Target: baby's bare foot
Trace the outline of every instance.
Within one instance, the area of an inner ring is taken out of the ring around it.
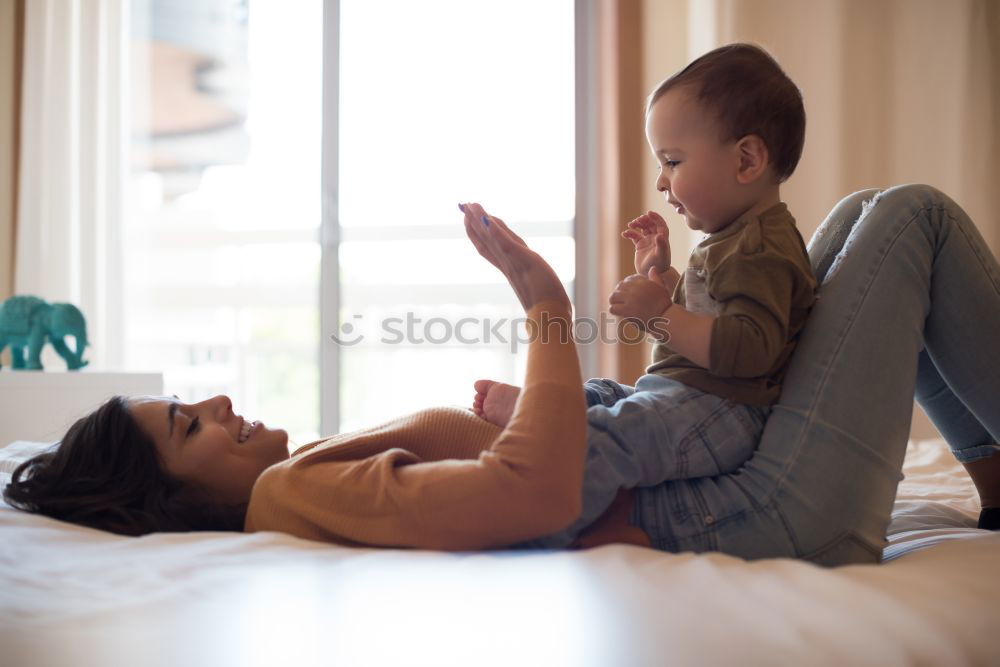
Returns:
[[[492,423],[502,427],[506,426],[512,414],[518,396],[521,388],[490,380],[478,380],[474,384],[477,393],[474,399],[473,408],[474,413]]]

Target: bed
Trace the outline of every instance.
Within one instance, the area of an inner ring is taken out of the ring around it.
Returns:
[[[713,665],[717,664],[878,665],[1000,665],[1000,534],[975,528],[979,507],[971,482],[940,440],[910,442],[882,564],[825,569],[795,560],[746,561],[723,555],[668,554],[634,546],[610,545],[579,552],[440,552],[339,547],[275,533],[160,533],[132,539],[25,513],[0,503],[0,664],[10,667],[25,665],[322,665]],[[0,451],[0,485],[6,484],[14,464],[42,448],[42,443],[15,442]]]

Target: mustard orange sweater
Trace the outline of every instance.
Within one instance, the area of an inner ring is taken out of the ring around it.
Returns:
[[[310,539],[342,544],[461,550],[498,548],[559,531],[579,516],[586,444],[586,408],[568,305],[550,301],[531,307],[527,314],[530,340],[524,385],[508,425],[502,429],[478,417],[468,409],[449,407],[428,409],[370,428],[321,440],[298,449],[290,458],[266,469],[253,487],[245,522],[245,532],[275,530]]]

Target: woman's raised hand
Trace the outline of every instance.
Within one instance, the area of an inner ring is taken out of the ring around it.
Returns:
[[[465,215],[464,222],[467,235],[480,254],[503,273],[526,311],[536,304],[545,301],[558,301],[569,307],[569,299],[555,272],[543,258],[528,247],[522,239],[508,228],[500,218],[488,215],[480,205],[475,203],[466,203],[458,205]]]

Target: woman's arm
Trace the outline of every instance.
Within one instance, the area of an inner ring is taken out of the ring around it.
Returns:
[[[332,450],[308,453],[303,459],[266,470],[254,490],[247,521],[247,530],[280,530],[308,538],[378,545],[454,550],[497,548],[559,531],[578,517],[582,500],[582,483],[586,445],[586,410],[579,364],[573,339],[570,306],[563,287],[549,265],[495,217],[486,225],[473,205],[465,205],[467,232],[480,253],[503,272],[526,310],[530,338],[524,386],[507,425],[477,459],[424,462],[401,447],[407,438],[389,428],[366,432],[367,444],[340,443]],[[365,456],[362,460],[343,460],[353,452]],[[455,434],[441,432],[442,446]]]
[[[480,254],[504,274],[526,312],[535,304],[547,301],[556,302],[570,309],[570,302],[565,290],[551,266],[539,255],[530,249],[521,238],[510,230],[502,220],[494,216],[489,216],[479,204],[472,203],[458,205],[465,215],[464,222],[467,235]]]
[[[550,301],[529,308],[529,322],[539,326],[529,345],[525,382],[510,420],[493,444],[474,461],[450,461],[446,470],[431,464],[419,464],[399,468],[396,480],[401,486],[420,489],[419,511],[401,519],[415,522],[411,539],[430,548],[463,549],[493,548],[528,540],[560,530],[580,516],[582,497],[582,484],[586,446],[586,410],[578,360],[569,327],[554,323],[547,332],[541,329],[546,321],[570,323],[569,311]]]

